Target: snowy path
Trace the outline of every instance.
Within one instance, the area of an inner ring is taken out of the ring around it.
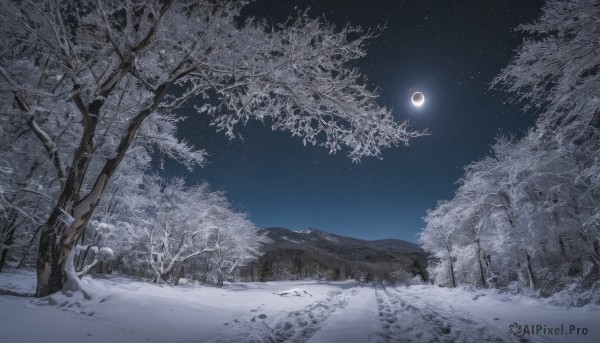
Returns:
[[[403,288],[379,288],[378,293],[378,305],[380,318],[385,322],[384,326],[386,330],[384,341],[397,342],[501,342],[507,341],[508,337],[505,332],[497,333],[490,332],[487,323],[481,323],[474,320],[470,314],[448,306],[443,302],[431,303],[419,297],[408,297]]]
[[[308,342],[313,343],[341,342],[348,343],[374,343],[380,340],[379,333],[382,329],[380,321],[376,310],[377,306],[375,289],[371,287],[356,288],[352,297],[345,308],[341,311],[336,312]]]
[[[585,343],[600,342],[600,307],[591,305],[581,308],[564,309],[545,304],[539,300],[522,296],[511,296],[487,290],[466,291],[460,288],[453,289],[428,286],[378,288],[377,295],[379,314],[384,323],[384,335],[381,342],[429,342],[521,342],[526,343],[541,342],[578,342]],[[528,334],[518,337],[509,332],[510,326],[514,323],[521,325],[536,325],[542,328],[556,328],[563,325],[566,332],[571,325],[587,329],[587,334],[549,333]]]
[[[349,300],[353,298],[357,292],[351,283],[338,284],[333,290],[329,290],[323,297],[319,295],[319,289],[312,285],[306,285],[311,294],[315,294],[314,298],[305,296],[304,300],[310,299],[310,303],[303,307],[295,307],[292,301],[301,300],[296,297],[286,298],[277,297],[273,300],[284,300],[284,307],[277,307],[275,303],[266,304],[251,310],[249,314],[245,314],[233,320],[223,332],[221,338],[216,341],[220,343],[235,342],[261,343],[266,342],[292,342],[296,343],[305,342],[313,336],[323,325],[329,321],[330,316],[337,311],[344,311],[348,304]]]
[[[33,293],[35,272],[26,270],[15,270],[10,273],[0,273],[0,342],[33,342],[140,343],[144,342],[189,343],[277,343],[374,342],[389,343],[422,342],[426,343],[513,342],[581,342],[600,342],[600,306],[590,305],[580,308],[563,309],[546,304],[543,300],[485,290],[450,289],[423,285],[406,287],[358,286],[351,282],[330,282],[308,281],[229,284],[224,288],[205,287],[198,285],[178,286],[154,285],[142,280],[118,276],[88,277],[82,281],[94,292],[93,300],[86,300],[77,294],[72,296],[59,294],[43,299],[12,295],[16,293],[24,295]],[[586,331],[584,335],[531,334],[518,337],[508,332],[513,323],[525,327],[533,324],[550,328],[575,326]],[[301,290],[281,295],[284,290]]]

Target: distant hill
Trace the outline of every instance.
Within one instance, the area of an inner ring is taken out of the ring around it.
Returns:
[[[271,242],[261,247],[264,254],[257,262],[242,269],[241,274],[243,278],[256,281],[301,279],[310,278],[337,280],[352,278],[368,281],[399,282],[417,275],[427,280],[426,270],[427,257],[417,244],[397,239],[387,239],[370,241],[338,235],[315,229],[308,229],[296,231],[278,227],[260,229],[260,232],[270,238]]]

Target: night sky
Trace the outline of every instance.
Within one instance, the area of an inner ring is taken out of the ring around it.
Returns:
[[[246,212],[259,227],[281,226],[293,229],[315,228],[338,234],[367,239],[396,238],[416,242],[424,223],[422,219],[427,209],[435,207],[437,200],[452,198],[465,165],[486,155],[499,134],[521,136],[534,121],[533,114],[523,114],[518,105],[505,104],[508,95],[488,89],[491,80],[507,64],[523,38],[514,28],[539,16],[543,0],[477,1],[338,1],[328,0],[300,1],[258,0],[246,9],[245,14],[279,23],[297,11],[309,7],[312,17],[319,16],[340,27],[348,22],[366,28],[386,27],[379,37],[369,43],[366,57],[357,62],[371,87],[380,89],[381,103],[392,109],[398,121],[408,120],[414,129],[430,129],[431,135],[411,140],[410,145],[385,150],[380,159],[366,157],[358,164],[351,162],[345,150],[331,156],[324,147],[303,146],[301,140],[281,132],[275,132],[256,121],[238,129],[241,138],[230,141],[207,124],[209,119],[195,114],[180,125],[180,134],[189,142],[209,152],[209,164],[190,173],[171,161],[165,161],[163,173],[169,176],[185,176],[189,183],[209,182],[215,190],[224,190],[236,209]],[[420,108],[412,107],[410,97],[415,90],[425,93],[426,103]]]

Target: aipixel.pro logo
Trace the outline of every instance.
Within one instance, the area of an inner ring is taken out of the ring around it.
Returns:
[[[521,337],[525,336],[534,335],[542,335],[546,336],[555,335],[588,335],[588,328],[584,327],[578,327],[572,324],[568,325],[563,324],[557,325],[533,324],[526,324],[522,325],[516,322],[509,325],[509,333],[515,336]]]

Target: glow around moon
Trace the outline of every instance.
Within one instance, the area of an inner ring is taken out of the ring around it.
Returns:
[[[419,107],[423,105],[425,100],[424,94],[420,92],[415,92],[412,96],[411,100],[413,105],[417,107]]]

